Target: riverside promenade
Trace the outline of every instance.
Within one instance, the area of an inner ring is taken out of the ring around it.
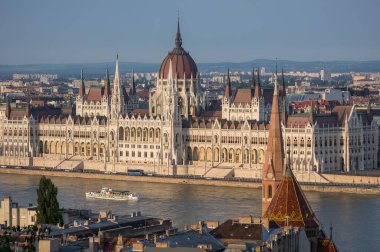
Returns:
[[[0,173],[13,174],[18,174],[42,176],[43,175],[53,177],[68,177],[90,179],[111,180],[144,182],[151,183],[185,184],[214,186],[229,187],[252,188],[261,188],[261,181],[258,179],[240,179],[236,178],[232,179],[215,179],[186,176],[161,176],[157,175],[151,176],[132,176],[124,174],[94,173],[79,171],[49,170],[42,170],[34,168],[19,167],[17,168],[0,168]],[[328,192],[335,193],[346,193],[365,194],[380,195],[380,186],[372,184],[327,183],[310,183],[300,183],[303,190],[308,191]]]

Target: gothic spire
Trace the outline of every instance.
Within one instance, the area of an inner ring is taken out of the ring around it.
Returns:
[[[110,97],[110,84],[109,71],[107,66],[106,71],[106,76],[105,83],[104,92],[104,96],[108,97],[109,95]]]
[[[26,105],[26,116],[29,117],[30,117],[31,113],[31,103],[30,105],[31,101],[29,96],[26,101],[27,105],[26,103],[27,107]]]
[[[263,168],[262,167],[263,198],[262,210],[263,214],[266,213],[268,207],[270,203],[273,196],[276,192],[278,184],[280,183],[283,177],[284,171],[284,154],[282,134],[280,112],[278,93],[277,73],[275,73],[274,80],[274,88],[269,126],[268,141]]]
[[[130,91],[130,95],[136,95],[136,88],[134,76],[134,70],[132,70],[132,81]]]
[[[285,83],[284,70],[282,66],[282,85],[280,91],[280,95],[283,97],[287,96],[286,95],[286,88]]]
[[[261,88],[259,76],[259,67],[257,70],[257,80],[255,82],[255,88],[254,97],[259,98],[261,97]]]
[[[118,55],[117,53],[116,64],[115,69],[115,73],[114,80],[117,81],[115,80],[119,81],[119,62]]]
[[[285,99],[282,99],[282,109],[281,113],[282,121],[283,124],[286,128],[288,116],[287,111],[287,104]]]
[[[251,88],[254,89],[256,85],[255,82],[255,70],[253,67],[252,71],[252,75]]]
[[[232,94],[231,91],[231,85],[230,78],[229,69],[229,65],[227,71],[226,87],[225,92],[225,96],[226,98],[230,98]]]
[[[314,124],[314,102],[315,101],[311,100],[310,115],[309,120],[312,125]]]
[[[177,29],[175,41],[176,48],[181,48],[182,46],[182,40],[180,30],[180,25],[179,18],[178,16],[177,25]]]
[[[85,85],[83,73],[83,69],[81,69],[81,84],[79,92],[79,96],[82,97],[86,96],[85,95]]]

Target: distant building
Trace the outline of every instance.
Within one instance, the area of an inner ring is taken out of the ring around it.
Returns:
[[[320,79],[323,81],[330,81],[331,79],[331,74],[328,70],[322,69],[320,72]]]
[[[37,220],[37,207],[30,205],[27,207],[22,207],[18,205],[18,203],[12,201],[11,196],[7,196],[2,199],[0,209],[0,225],[3,225],[7,227],[14,227],[18,226],[22,227],[26,227],[30,225],[35,225]]]
[[[260,69],[260,75],[264,76],[265,74],[266,76],[266,69],[267,68],[263,67]]]
[[[344,91],[331,88],[329,88],[325,90],[324,93],[321,93],[321,98],[322,100],[331,101],[335,100],[340,102],[342,104],[348,103],[350,99],[350,94],[348,91]]]

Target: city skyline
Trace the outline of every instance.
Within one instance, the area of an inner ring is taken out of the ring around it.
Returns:
[[[147,62],[159,62],[173,44],[177,13],[179,12],[185,49],[191,53],[197,62],[241,62],[263,58],[271,59],[275,58],[300,61],[319,60],[323,61],[338,60],[375,60],[380,58],[380,51],[378,47],[380,36],[374,32],[380,20],[373,7],[377,4],[374,0],[359,4],[354,1],[344,1],[305,3],[298,1],[282,3],[274,1],[239,1],[233,4],[228,1],[219,1],[217,6],[214,1],[203,2],[197,1],[173,1],[162,6],[154,1],[130,2],[113,2],[107,5],[98,1],[82,1],[78,3],[52,3],[45,1],[16,3],[0,1],[0,30],[3,35],[0,64],[24,64],[101,62],[112,61],[117,51],[122,57],[122,61]]]

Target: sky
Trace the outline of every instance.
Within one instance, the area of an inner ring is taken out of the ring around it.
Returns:
[[[329,60],[380,60],[380,16],[378,12],[380,8],[380,0],[217,0],[66,0],[62,1],[42,0],[0,0],[0,64],[85,63],[108,62],[113,61],[117,52],[121,61],[159,63],[174,46],[177,17],[179,12],[183,43],[183,47],[188,50],[196,62],[243,62],[255,59],[279,59],[300,61]]]

